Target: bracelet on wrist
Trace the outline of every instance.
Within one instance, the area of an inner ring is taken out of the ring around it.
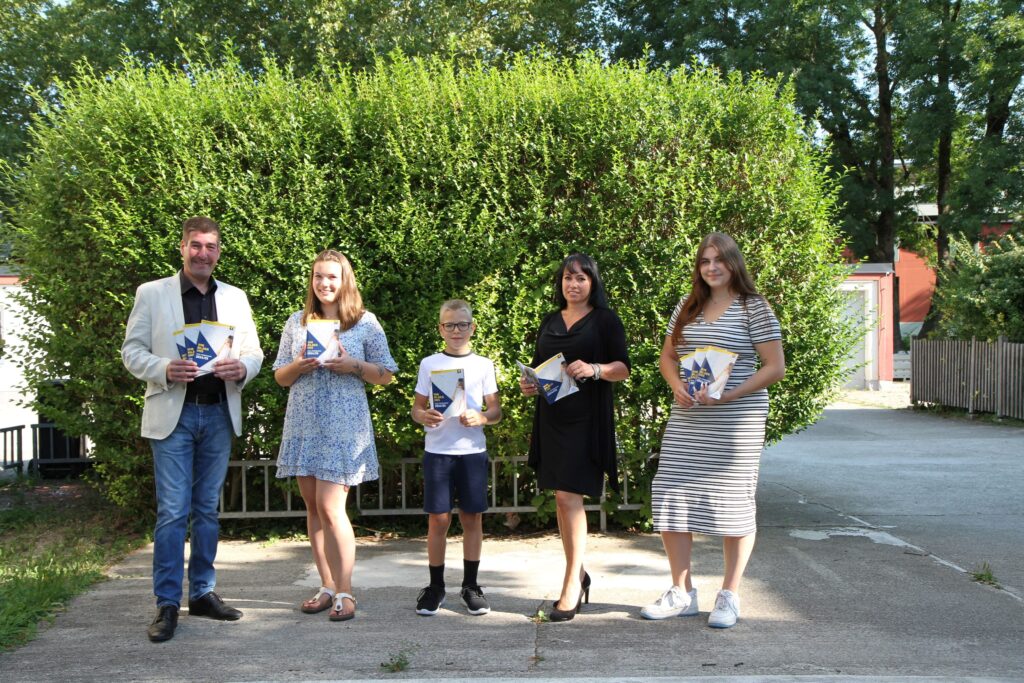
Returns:
[[[601,368],[600,364],[595,363],[591,363],[591,366],[594,372],[593,378],[596,382],[601,379]]]

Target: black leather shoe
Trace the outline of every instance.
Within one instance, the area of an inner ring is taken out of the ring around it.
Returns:
[[[242,612],[225,604],[224,602],[215,592],[211,591],[200,598],[196,600],[189,600],[189,612],[190,616],[204,616],[219,620],[224,620],[233,621],[242,618]]]
[[[150,641],[155,642],[161,642],[169,640],[173,637],[177,624],[179,611],[178,607],[171,605],[159,606],[157,615],[148,628],[147,633]]]

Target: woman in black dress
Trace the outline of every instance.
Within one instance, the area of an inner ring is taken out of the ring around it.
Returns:
[[[557,519],[566,559],[566,566],[560,596],[550,614],[551,621],[570,621],[578,612],[585,593],[589,602],[590,579],[583,567],[587,528],[583,496],[600,497],[606,473],[611,487],[617,491],[617,480],[612,383],[628,379],[630,368],[623,325],[617,315],[608,307],[607,297],[595,260],[583,254],[572,254],[563,261],[554,280],[554,300],[560,309],[544,317],[539,329],[532,366],[536,366],[561,352],[566,360],[565,370],[579,384],[579,391],[550,404],[540,396],[536,398],[534,424],[528,463],[537,473],[540,488],[555,490]],[[538,390],[522,376],[519,384],[524,395],[535,396]]]

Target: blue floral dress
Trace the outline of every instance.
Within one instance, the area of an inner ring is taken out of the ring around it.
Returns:
[[[351,486],[379,478],[373,428],[364,381],[353,375],[338,375],[321,367],[301,377],[290,387],[276,477],[305,476]],[[399,370],[390,352],[384,331],[372,313],[366,311],[356,325],[341,333],[341,341],[347,353],[357,359],[378,364],[392,372]],[[282,333],[274,370],[286,365],[303,353],[306,341],[306,329],[301,323],[302,311],[290,315]]]

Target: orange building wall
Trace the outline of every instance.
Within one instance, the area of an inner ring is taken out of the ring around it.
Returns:
[[[903,249],[899,249],[899,259],[895,264],[895,272],[899,280],[899,296],[900,318],[901,322],[923,322],[930,308],[932,296],[935,289],[936,277],[934,269],[930,267],[924,259],[913,252]]]

